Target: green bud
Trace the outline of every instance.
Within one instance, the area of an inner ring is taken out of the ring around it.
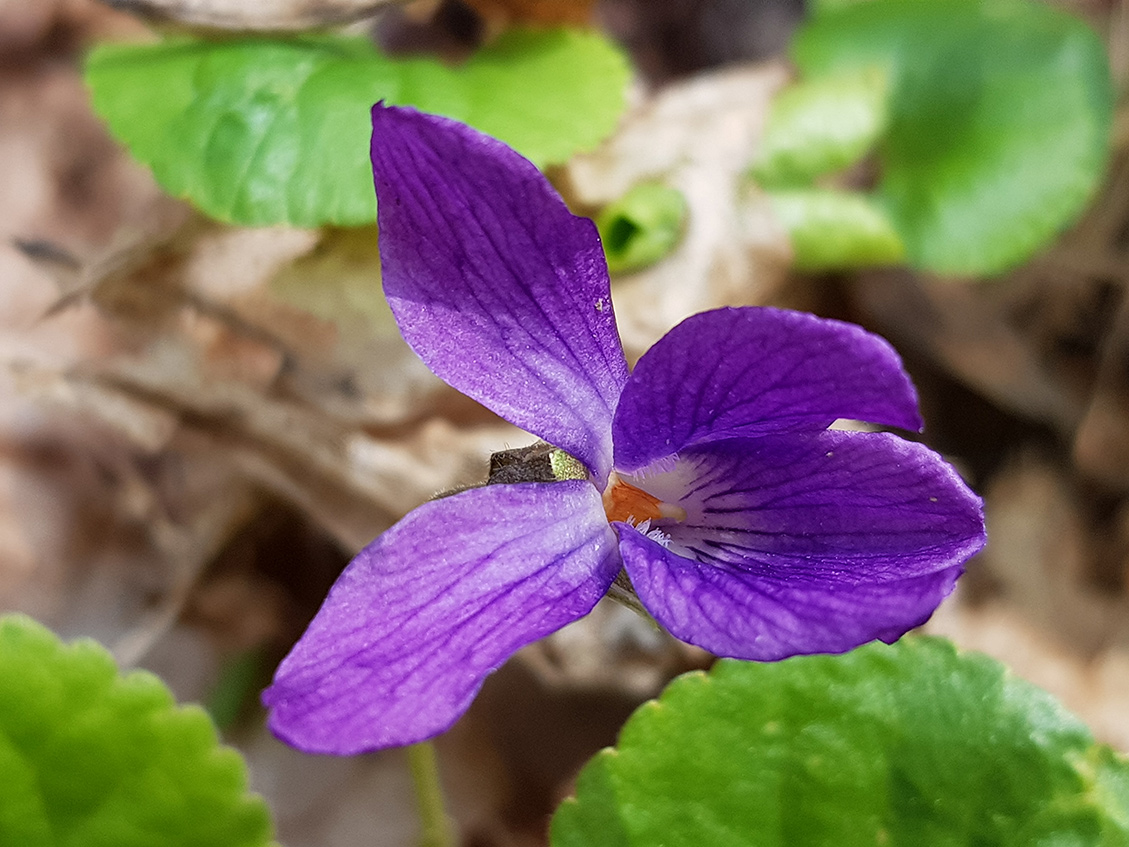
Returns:
[[[685,199],[677,189],[658,183],[643,183],[633,187],[623,197],[605,207],[596,220],[610,271],[614,273],[634,271],[658,262],[672,251],[680,239],[687,211]]]

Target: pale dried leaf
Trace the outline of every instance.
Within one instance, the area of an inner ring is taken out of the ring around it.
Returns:
[[[152,454],[167,446],[178,425],[176,417],[171,413],[123,394],[52,369],[41,367],[26,361],[18,361],[8,364],[16,389],[26,397],[70,413],[77,412],[120,432],[142,452]]]
[[[109,6],[157,22],[171,21],[192,26],[234,30],[294,31],[338,25],[372,16],[384,8],[411,0],[255,0],[251,3],[244,0],[101,0]]]

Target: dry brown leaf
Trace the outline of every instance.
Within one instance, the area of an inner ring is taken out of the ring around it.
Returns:
[[[1129,612],[1128,599],[1098,590],[1090,578],[1091,528],[1079,505],[1077,493],[1062,470],[1039,458],[1025,456],[996,475],[985,494],[988,544],[975,566],[990,575],[1009,604],[1035,626],[1055,633],[1080,655],[1089,655],[1117,636],[1119,623]]]
[[[16,361],[9,364],[15,389],[21,395],[43,405],[83,416],[92,423],[97,422],[111,429],[116,429],[134,446],[145,454],[154,454],[167,446],[178,426],[177,417],[171,412],[133,398],[121,392],[82,380],[73,378],[62,372],[24,361]]]
[[[39,0],[35,3],[24,0],[0,0],[0,57],[25,48],[41,40],[46,34],[56,17],[60,0]]]
[[[252,787],[263,796],[272,810],[280,842],[292,847],[353,847],[361,843],[379,847],[402,847],[416,842],[418,824],[413,798],[411,779],[403,751],[396,750],[374,755],[353,757],[309,756],[283,745],[261,726],[251,737],[243,740],[241,747],[252,775]]]
[[[321,367],[307,366],[288,375],[295,392],[334,415],[359,422],[394,423],[433,407],[446,390],[402,340],[381,288],[377,234],[374,226],[354,229],[328,231],[316,249],[276,275],[254,306],[271,310],[277,316],[284,310],[329,328],[333,335],[322,349],[306,351],[304,359]],[[301,350],[310,330],[304,327],[298,332],[279,331],[292,349]],[[276,318],[272,325],[278,329],[280,321]]]
[[[902,348],[928,360],[1005,408],[1011,409],[1030,419],[1050,424],[1064,433],[1072,432],[1080,419],[1085,397],[1073,380],[1061,378],[1048,368],[1028,336],[1015,327],[1007,309],[992,300],[985,289],[953,282],[936,281],[903,269],[862,272],[855,279],[854,289],[860,306],[876,329]]]
[[[1119,490],[1129,489],[1129,370],[1129,297],[1122,296],[1122,301],[1115,314],[1109,333],[1100,350],[1096,378],[1089,404],[1075,434],[1073,457],[1079,468],[1091,477]]]

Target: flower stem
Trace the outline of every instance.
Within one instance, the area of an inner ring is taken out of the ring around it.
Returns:
[[[421,826],[420,847],[454,847],[455,841],[445,809],[435,750],[431,742],[423,742],[406,747],[417,805],[417,811]]]

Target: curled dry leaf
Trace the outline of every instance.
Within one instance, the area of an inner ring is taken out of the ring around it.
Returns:
[[[157,22],[169,21],[190,26],[232,30],[293,31],[337,25],[369,17],[384,8],[410,0],[256,0],[250,3],[243,0],[103,0],[108,6]]]
[[[563,181],[566,198],[579,210],[591,212],[619,198],[637,184],[654,181],[676,188],[684,195],[688,208],[684,236],[674,251],[656,265],[612,280],[619,327],[629,358],[637,357],[675,324],[691,314],[716,307],[764,304],[784,279],[790,260],[790,248],[784,230],[775,222],[765,196],[747,178],[749,163],[753,161],[773,94],[788,80],[788,70],[779,62],[707,74],[665,88],[627,115],[619,132],[593,153],[574,157],[567,166]]]

